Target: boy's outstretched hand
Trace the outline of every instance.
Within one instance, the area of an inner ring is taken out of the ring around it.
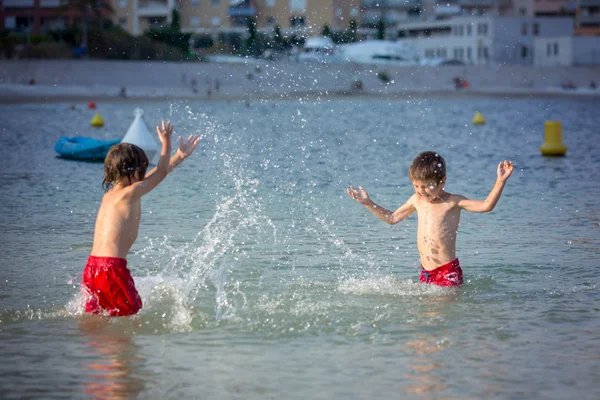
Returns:
[[[504,160],[500,162],[498,166],[497,173],[498,179],[502,181],[506,181],[510,176],[512,174],[514,167],[512,162]]]
[[[177,151],[184,159],[190,156],[193,152],[200,140],[200,136],[196,135],[190,135],[184,143],[182,137],[179,137],[179,146]]]
[[[346,191],[350,197],[361,204],[367,204],[371,202],[371,200],[367,192],[360,185],[358,190],[352,186],[348,187]]]
[[[156,127],[157,132],[161,143],[170,143],[173,131],[173,127],[170,123],[170,120],[165,123],[164,119],[161,124]]]

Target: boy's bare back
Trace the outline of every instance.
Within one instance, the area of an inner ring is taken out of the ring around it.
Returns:
[[[110,168],[110,163],[107,170],[124,169],[130,172],[129,176],[121,176],[112,182],[104,196],[97,215],[92,252],[91,256],[115,257],[125,259],[130,249],[137,238],[141,219],[141,197],[153,189],[176,167],[193,152],[200,139],[198,136],[190,135],[186,142],[179,138],[179,147],[175,155],[169,161],[169,155],[171,151],[171,138],[173,131],[172,125],[163,121],[161,126],[157,126],[157,132],[162,145],[160,159],[157,166],[146,174],[145,167],[137,165],[135,169],[130,166],[131,160],[124,161],[115,155],[119,168]],[[138,160],[137,164],[143,164],[147,166],[148,160]],[[132,152],[126,149],[126,155]]]
[[[137,237],[139,229],[141,217],[141,198],[134,198],[131,194],[131,188],[125,187],[124,188],[116,187],[104,195],[97,217],[95,227],[94,241],[91,255],[98,256],[125,258]]]

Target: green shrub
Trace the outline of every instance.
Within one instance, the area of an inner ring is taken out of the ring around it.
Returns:
[[[30,40],[31,44],[36,45],[42,43],[49,42],[50,40],[50,38],[48,36],[44,35],[31,35]]]
[[[146,36],[153,40],[165,43],[171,46],[176,47],[183,51],[185,53],[189,52],[191,33],[183,33],[170,27],[167,28],[157,28],[151,29],[145,32],[145,36]]]
[[[72,50],[71,46],[64,42],[41,42],[43,43],[25,45],[20,55],[20,58],[33,59],[59,59],[70,58],[72,55]]]
[[[391,79],[389,75],[386,71],[381,71],[377,73],[377,75],[378,79],[384,83],[388,83],[392,80]]]

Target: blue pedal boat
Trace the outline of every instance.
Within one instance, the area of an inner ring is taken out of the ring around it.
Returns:
[[[71,138],[62,136],[56,143],[54,149],[61,157],[69,159],[88,161],[104,161],[105,158],[109,150],[112,146],[121,142],[121,139],[107,140],[101,140],[85,137],[73,137]]]

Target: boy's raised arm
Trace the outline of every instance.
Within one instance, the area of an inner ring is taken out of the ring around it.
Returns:
[[[169,156],[171,152],[171,139],[173,131],[173,126],[168,122],[165,124],[162,120],[162,130],[160,126],[155,127],[162,145],[160,158],[157,166],[151,175],[138,182],[134,183],[132,186],[132,194],[135,196],[140,197],[146,194],[156,187],[166,176],[168,172],[169,160]]]
[[[514,166],[512,162],[504,160],[500,162],[497,169],[497,179],[493,188],[485,200],[471,200],[463,197],[458,201],[458,206],[467,211],[479,213],[492,211],[497,203],[501,195],[507,180],[513,172]]]
[[[393,212],[382,207],[373,202],[366,191],[360,185],[358,190],[352,186],[351,186],[345,190],[351,198],[363,205],[376,216],[388,224],[395,224],[405,219],[415,211],[415,208],[412,201],[414,197],[412,197],[403,205]]]
[[[196,147],[200,140],[200,136],[196,135],[189,135],[186,141],[184,143],[183,138],[179,137],[179,146],[176,154],[172,156],[170,160],[168,165],[167,174],[170,173],[186,159],[193,153]],[[156,167],[146,173],[146,179],[155,173],[158,167]]]

